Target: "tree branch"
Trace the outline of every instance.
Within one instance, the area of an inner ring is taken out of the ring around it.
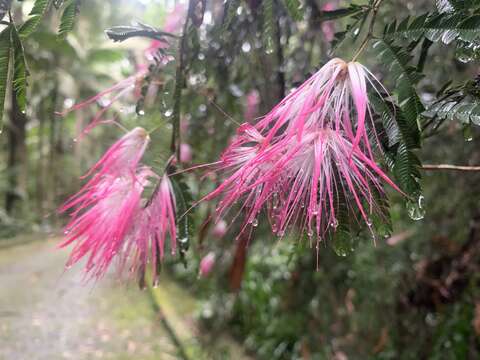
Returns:
[[[422,165],[422,170],[432,170],[430,171],[445,170],[460,171],[467,172],[476,172],[480,171],[480,166],[460,166],[448,164],[426,164]]]

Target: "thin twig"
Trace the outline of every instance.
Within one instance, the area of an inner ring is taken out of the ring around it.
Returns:
[[[373,35],[374,26],[380,5],[383,0],[378,0],[373,6],[371,21],[370,22],[368,31],[364,39],[359,48],[355,54],[352,59],[352,62],[356,60],[358,57],[363,51],[372,37]]]
[[[423,170],[430,170],[434,171],[439,170],[450,170],[455,171],[472,172],[476,172],[480,171],[480,166],[460,166],[448,164],[425,164],[421,166]]]

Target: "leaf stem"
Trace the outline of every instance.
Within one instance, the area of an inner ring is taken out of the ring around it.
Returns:
[[[372,37],[375,23],[379,8],[383,0],[378,0],[373,4],[372,9],[372,15],[368,30],[368,31],[365,37],[351,61],[353,62],[356,61],[356,60],[366,47],[369,41]]]
[[[431,171],[440,170],[450,170],[455,171],[472,172],[476,172],[480,171],[480,166],[463,166],[448,164],[425,164],[421,166],[423,170],[433,170]]]

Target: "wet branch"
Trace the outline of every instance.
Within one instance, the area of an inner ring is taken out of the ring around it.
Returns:
[[[460,166],[448,164],[426,164],[422,165],[422,170],[432,170],[430,171],[445,170],[457,171],[468,172],[476,172],[480,171],[480,166]]]

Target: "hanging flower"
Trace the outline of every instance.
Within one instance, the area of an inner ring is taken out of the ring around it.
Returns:
[[[150,169],[144,167],[134,176],[127,174],[114,178],[109,176],[105,178],[76,199],[74,203],[64,206],[63,212],[75,205],[77,209],[72,213],[72,218],[65,228],[65,239],[59,246],[64,247],[76,242],[67,264],[68,268],[85,256],[89,257],[85,266],[86,272],[93,277],[98,278],[104,274],[117,254],[121,256],[126,239],[132,232],[136,220],[141,210],[141,195],[151,173]]]
[[[167,175],[164,175],[150,200],[143,209],[131,238],[126,252],[133,255],[130,267],[131,272],[144,272],[148,263],[152,265],[152,270],[153,282],[157,281],[159,268],[158,267],[164,256],[166,238],[170,237],[170,249],[173,256],[176,252],[176,239],[177,237],[175,216],[176,212],[176,203],[172,185]]]
[[[149,261],[153,266],[153,276],[155,282],[158,274],[157,268],[164,255],[165,240],[170,237],[172,255],[176,250],[176,207],[172,184],[166,174],[161,179],[148,167],[142,166],[140,162],[149,141],[148,133],[143,128],[135,128],[110,147],[102,158],[85,174],[91,178],[79,192],[69,199],[61,208],[60,212],[70,212],[71,219],[65,228],[65,238],[60,247],[75,244],[67,264],[69,267],[84,257],[88,258],[85,270],[90,277],[99,278],[106,272],[114,258],[118,258],[121,272],[128,266],[129,270],[143,276]],[[146,187],[150,185],[150,179],[160,179],[158,186],[149,200],[142,197]]]
[[[283,235],[289,225],[297,225],[311,236],[315,233],[318,239],[322,238],[330,228],[336,229],[338,221],[336,214],[340,193],[347,204],[351,218],[357,218],[357,213],[367,225],[371,225],[370,215],[379,214],[381,210],[375,199],[376,194],[384,195],[382,181],[400,191],[375,162],[372,148],[379,143],[368,102],[367,85],[375,80],[364,66],[355,62],[347,63],[340,59],[333,59],[298,88],[287,96],[255,125],[243,124],[230,145],[224,152],[218,169],[227,176],[222,184],[204,199],[221,198],[217,207],[217,216],[223,217],[234,207],[245,214],[243,230],[250,224],[255,227],[258,223],[257,217],[262,210],[267,211],[274,234]]]
[[[227,232],[227,223],[222,219],[218,221],[217,222],[213,227],[212,234],[213,236],[218,239],[222,238]]]
[[[180,162],[187,164],[191,162],[192,160],[192,149],[190,145],[185,143],[181,143],[183,144],[180,144]]]
[[[211,252],[210,251],[207,255],[202,258],[200,263],[199,270],[199,276],[201,277],[207,277],[213,268],[215,263],[215,257],[216,259],[215,253]]]

